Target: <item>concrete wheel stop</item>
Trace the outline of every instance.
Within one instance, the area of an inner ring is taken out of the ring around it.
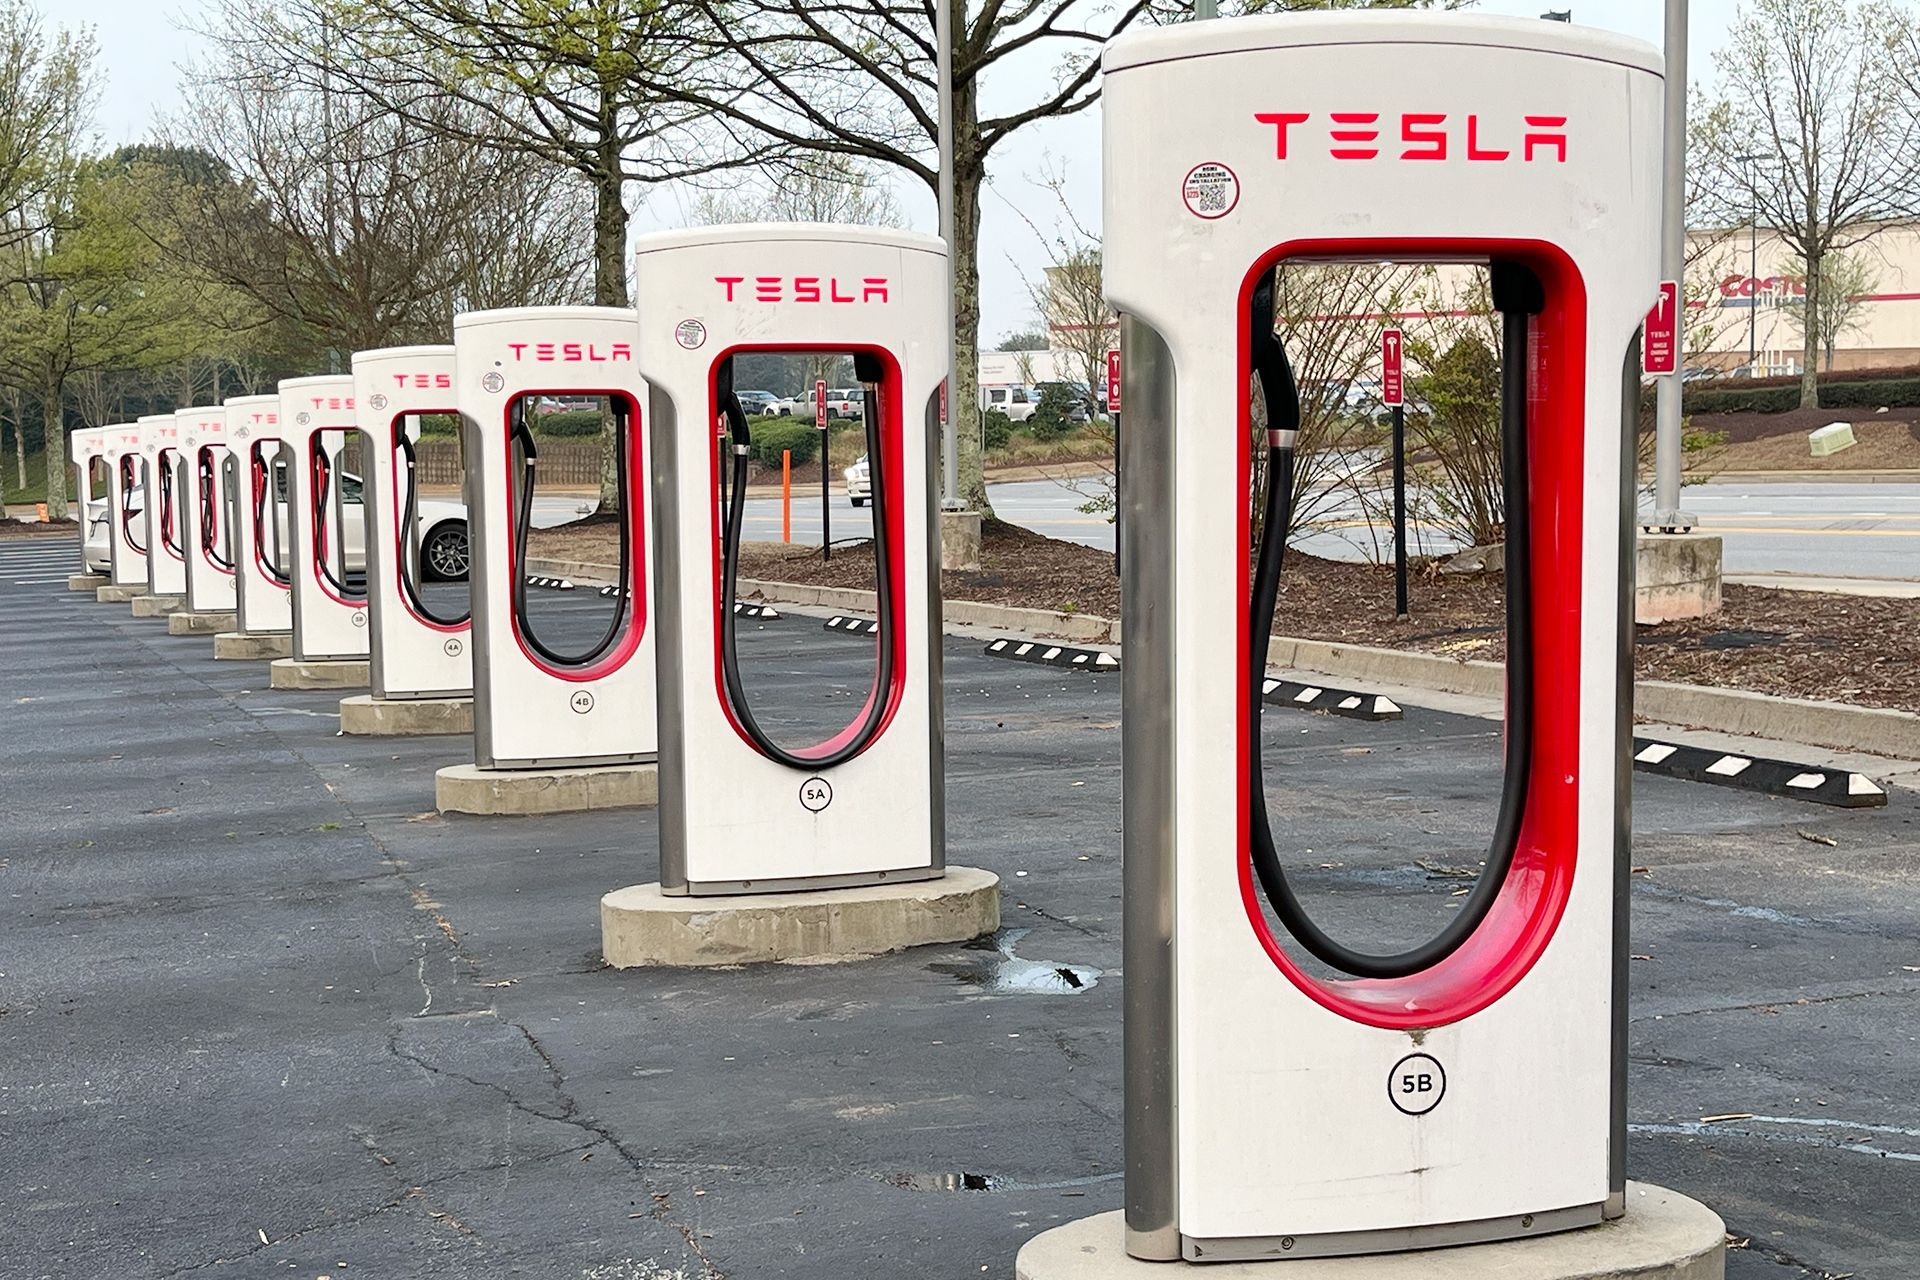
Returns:
[[[70,575],[67,580],[68,590],[79,592],[93,592],[97,595],[99,588],[110,585],[110,580],[107,576],[89,573]]]
[[[340,702],[341,732],[348,735],[381,736],[469,735],[474,729],[473,698],[469,696],[411,699],[380,699],[368,694],[345,698]]]
[[[949,867],[940,879],[803,892],[694,897],[665,895],[658,883],[633,886],[607,893],[600,902],[603,957],[613,968],[718,966],[783,961],[857,959],[929,944],[966,942],[999,929],[999,877],[977,868]]]
[[[183,636],[215,634],[231,630],[238,622],[234,612],[193,612],[181,610],[168,615],[168,630],[170,635]]]
[[[237,632],[228,632],[214,635],[214,658],[221,660],[264,660],[290,657],[292,652],[292,638],[290,633],[271,633],[253,634]]]
[[[366,688],[370,682],[370,664],[368,659],[305,659],[285,657],[272,660],[271,665],[271,688],[304,690]]]
[[[96,588],[96,600],[101,603],[131,603],[135,598],[147,595],[146,584],[126,584],[118,585],[109,583]]]
[[[436,773],[436,807],[442,812],[481,815],[532,815],[636,807],[654,807],[658,801],[658,767],[651,763],[547,769],[483,769],[471,763],[444,767]]]
[[[1163,1280],[1182,1272],[1209,1280],[1487,1280],[1724,1280],[1726,1237],[1723,1221],[1705,1206],[1674,1191],[1649,1184],[1628,1183],[1626,1217],[1594,1227],[1514,1241],[1358,1257],[1188,1264],[1141,1261],[1127,1255],[1124,1245],[1124,1215],[1118,1211],[1081,1219],[1036,1235],[1017,1253],[1015,1280]]]
[[[184,606],[183,597],[140,594],[133,597],[129,602],[132,618],[153,618],[164,617],[172,614]]]

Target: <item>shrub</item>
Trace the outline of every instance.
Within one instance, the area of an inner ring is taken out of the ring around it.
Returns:
[[[783,451],[791,451],[793,465],[798,466],[817,458],[820,432],[809,422],[804,424],[774,418],[760,418],[751,424],[753,454],[764,467],[780,468]]]
[[[1073,406],[1074,395],[1062,384],[1052,383],[1044,386],[1034,412],[1026,424],[1026,431],[1036,440],[1049,441],[1061,438],[1073,428],[1068,416]]]
[[[537,436],[547,438],[576,438],[598,436],[601,430],[602,416],[598,410],[562,412],[535,416],[532,421]]]
[[[990,408],[983,413],[983,423],[984,447],[986,451],[998,451],[1007,447],[1013,432],[1013,424],[1005,412],[997,408]]]
[[[1748,380],[1725,380],[1688,388],[1682,397],[1686,413],[1781,413],[1799,408],[1801,383],[1797,377]],[[1856,407],[1865,408],[1920,406],[1920,378],[1911,371],[1897,371],[1904,376],[1890,377],[1864,371],[1848,371],[1843,375],[1822,375],[1819,381],[1821,406],[1828,408]]]

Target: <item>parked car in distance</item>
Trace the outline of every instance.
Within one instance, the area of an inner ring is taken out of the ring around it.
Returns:
[[[1037,404],[1041,394],[1052,388],[1061,388],[1067,393],[1068,403],[1066,418],[1069,423],[1077,425],[1089,422],[1096,409],[1091,393],[1084,383],[1069,381],[1040,383],[1034,398]]]
[[[864,391],[859,388],[829,388],[827,392],[827,409],[830,418],[864,418]]]
[[[544,396],[537,399],[532,410],[536,417],[565,413],[591,413],[600,411],[602,401],[595,397],[565,396]]]
[[[761,390],[745,390],[735,392],[743,411],[750,416],[766,416],[775,412],[775,407],[781,401],[773,393]]]
[[[871,486],[869,460],[868,455],[864,454],[843,472],[846,483],[846,491],[852,506],[859,507],[865,506],[871,499]]]
[[[1004,413],[1010,421],[1016,424],[1026,422],[1034,413],[1039,397],[1036,389],[1023,386],[993,386],[982,388],[981,407],[983,411],[996,409]]]

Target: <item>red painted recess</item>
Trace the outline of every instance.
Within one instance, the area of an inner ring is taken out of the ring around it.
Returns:
[[[1255,265],[1242,284],[1239,311],[1239,384],[1249,385],[1248,330],[1252,290],[1264,272],[1289,259],[1379,260],[1400,258],[1507,261],[1532,268],[1544,286],[1547,307],[1534,321],[1529,348],[1529,481],[1533,537],[1533,606],[1536,716],[1532,783],[1511,872],[1485,921],[1456,952],[1432,968],[1397,980],[1323,979],[1305,971],[1277,941],[1264,913],[1250,858],[1248,722],[1252,712],[1247,680],[1240,680],[1236,720],[1238,877],[1248,920],[1271,960],[1301,992],[1336,1014],[1366,1025],[1399,1031],[1456,1023],[1492,1005],[1516,985],[1544,953],[1565,911],[1578,861],[1579,701],[1587,292],[1578,268],[1561,248],[1542,241],[1491,239],[1330,240],[1285,243]],[[1249,602],[1242,577],[1237,624],[1239,670],[1249,670]],[[1252,545],[1248,503],[1238,503],[1240,546]],[[1242,451],[1239,492],[1249,492],[1252,459]],[[1241,439],[1252,438],[1247,405],[1240,408]]]

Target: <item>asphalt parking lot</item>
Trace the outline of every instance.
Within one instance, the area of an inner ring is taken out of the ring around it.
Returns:
[[[0,1241],[0,1276],[580,1277],[584,1280],[1009,1276],[1019,1244],[1048,1225],[1121,1205],[1119,681],[999,661],[962,638],[946,642],[950,860],[1001,874],[1005,930],[988,945],[932,948],[855,964],[615,973],[599,964],[597,900],[606,890],[656,877],[655,818],[644,810],[534,819],[440,818],[433,813],[433,770],[469,757],[466,739],[358,740],[337,736],[336,695],[269,690],[265,664],[212,661],[210,643],[64,589],[68,542],[0,541]],[[1676,781],[1636,778],[1631,1174],[1697,1195],[1723,1214],[1736,1241],[1731,1277],[1920,1275],[1920,805],[1905,791],[1884,810],[1834,811]],[[1458,882],[1443,869],[1479,856],[1498,790],[1498,725],[1419,709],[1388,725],[1272,711],[1267,755],[1276,826],[1300,850],[1301,884],[1342,929],[1383,940],[1443,912]],[[867,673],[871,645],[792,615],[746,633],[759,693],[782,724],[846,701]],[[805,694],[782,672],[815,675]]]

